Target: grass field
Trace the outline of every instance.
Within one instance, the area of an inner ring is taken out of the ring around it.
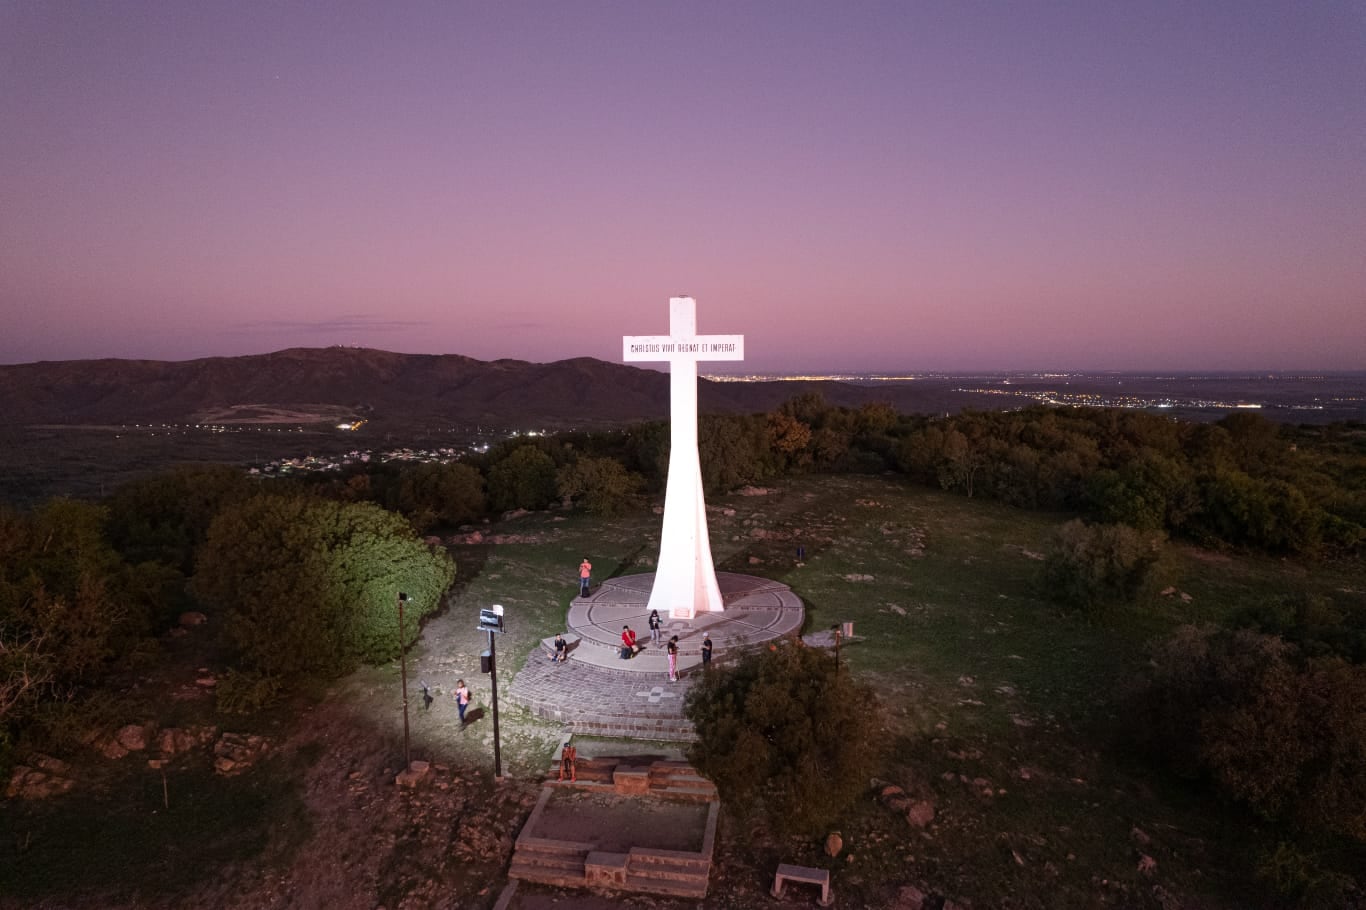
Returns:
[[[1214,621],[1247,604],[1305,590],[1338,600],[1363,597],[1361,564],[1310,565],[1171,546],[1163,571],[1189,602],[1172,595],[1091,620],[1060,609],[1040,586],[1040,557],[1052,529],[1071,516],[1031,513],[906,485],[896,476],[791,478],[760,495],[729,495],[710,502],[710,532],[717,568],[776,578],[791,586],[807,605],[807,632],[851,621],[856,636],[842,647],[841,660],[881,694],[894,747],[880,779],[935,800],[936,819],[922,831],[869,796],[839,821],[846,853],[834,861],[820,851],[822,837],[775,843],[757,826],[731,813],[723,819],[710,907],[747,907],[762,897],[776,861],[831,867],[841,906],[888,907],[900,885],[916,882],[982,908],[1198,907],[1225,908],[1277,906],[1254,872],[1259,852],[1275,847],[1276,833],[1150,767],[1125,749],[1115,697],[1144,665],[1146,643],[1185,622]],[[461,571],[444,613],[430,619],[410,659],[410,677],[472,675],[485,637],[474,629],[478,608],[497,602],[506,608],[508,633],[499,639],[500,685],[508,685],[538,640],[561,628],[582,556],[590,556],[598,577],[647,571],[657,557],[660,517],[647,512],[609,520],[555,509],[498,522],[486,531],[492,542],[453,548]],[[312,809],[323,783],[304,784],[307,755],[261,767],[281,780],[255,782],[238,812],[216,812],[194,874],[213,878],[215,862],[284,865],[330,828]],[[397,667],[381,667],[336,682],[307,713],[311,723],[328,710],[369,719],[346,742],[380,738],[388,754],[336,768],[343,789],[354,766],[377,780],[394,747]],[[414,715],[413,740],[488,789],[488,735],[460,735],[447,712]],[[506,707],[502,761],[512,777],[532,782],[547,768],[559,729]],[[121,893],[117,865],[145,876],[150,867],[99,853],[99,837],[77,840],[83,859],[105,871],[107,893]],[[474,864],[441,873],[460,876],[460,894],[488,895],[501,886],[501,867]],[[289,820],[283,840],[264,837],[261,816],[276,801]],[[134,830],[114,800],[93,803],[110,816],[106,831]],[[29,894],[36,875],[57,874],[60,858],[24,874]],[[155,828],[128,838],[150,852],[159,844]],[[513,826],[521,807],[510,799],[501,824]],[[53,818],[70,823],[74,806],[52,808]],[[42,820],[26,809],[25,825],[43,834]],[[272,716],[282,740],[291,720]],[[302,807],[296,795],[303,786],[312,801]],[[209,780],[206,789],[242,786]],[[225,796],[204,793],[206,807]],[[399,886],[380,881],[380,894]]]
[[[1173,544],[1164,564],[1165,581],[1191,597],[1165,596],[1092,620],[1059,608],[1040,585],[1040,558],[1052,529],[1072,516],[1037,514],[909,486],[894,477],[809,477],[786,481],[764,495],[723,497],[711,503],[710,532],[717,568],[781,579],[804,599],[808,631],[853,621],[855,638],[841,649],[844,661],[883,695],[896,745],[885,780],[934,795],[940,815],[929,832],[919,833],[872,801],[852,812],[842,831],[857,860],[840,871],[846,888],[873,897],[897,881],[925,881],[984,906],[1161,906],[1164,893],[1230,907],[1260,905],[1266,890],[1251,874],[1259,851],[1274,846],[1273,833],[1126,754],[1113,704],[1146,662],[1146,643],[1186,622],[1212,622],[1247,604],[1305,590],[1338,599],[1360,596],[1360,565],[1315,565],[1216,553]],[[451,610],[472,612],[491,601],[505,604],[510,618],[507,651],[524,652],[559,627],[573,589],[573,569],[583,554],[613,575],[647,570],[657,554],[659,517],[639,516],[606,521],[579,514],[539,513],[519,518],[497,529],[535,542],[489,546],[466,555],[465,580]],[[778,857],[753,852],[755,869],[783,860],[829,865],[813,840]],[[744,835],[721,848],[743,854],[762,841]]]

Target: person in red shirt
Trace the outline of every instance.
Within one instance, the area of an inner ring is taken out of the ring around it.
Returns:
[[[591,582],[591,573],[592,567],[587,557],[585,557],[579,567],[580,593],[580,597],[588,597]]]
[[[628,659],[633,656],[637,649],[637,635],[628,625],[624,625],[621,637],[623,644],[622,653],[621,655],[622,659]]]

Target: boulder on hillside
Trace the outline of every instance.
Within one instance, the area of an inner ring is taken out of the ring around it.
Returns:
[[[156,729],[156,723],[149,721],[141,724],[128,724],[118,730],[115,734],[116,741],[122,748],[130,752],[139,751],[146,749]]]

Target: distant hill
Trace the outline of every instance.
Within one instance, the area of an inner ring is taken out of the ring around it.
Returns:
[[[629,421],[667,418],[669,410],[669,377],[664,373],[584,357],[544,364],[515,360],[481,361],[458,355],[414,355],[359,348],[335,347],[320,349],[295,348],[262,355],[208,358],[188,361],[92,360],[0,365],[0,425],[65,424],[111,424],[218,420],[234,410],[271,409],[330,416],[344,412],[383,421],[446,420],[504,423],[537,420],[560,423]],[[903,411],[941,409],[929,388],[874,389],[834,382],[719,382],[699,381],[699,409],[705,413],[750,413],[770,410],[797,394],[816,390],[834,405],[855,406],[871,401],[887,401]]]

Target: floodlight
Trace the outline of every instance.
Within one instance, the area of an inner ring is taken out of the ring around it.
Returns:
[[[487,608],[481,608],[479,616],[479,629],[494,632],[504,632],[503,607],[495,604]]]

